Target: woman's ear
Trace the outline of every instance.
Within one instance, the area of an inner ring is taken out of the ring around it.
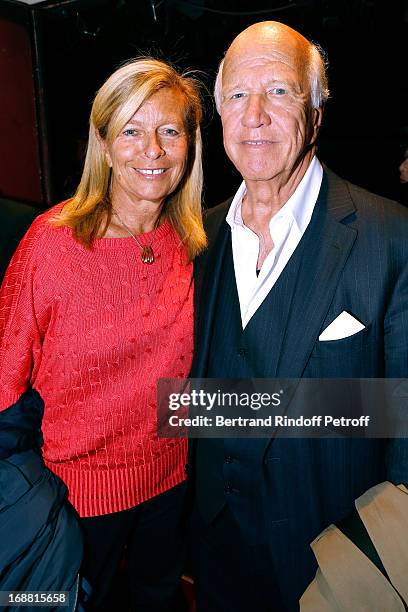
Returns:
[[[109,152],[108,146],[106,142],[102,137],[98,129],[94,128],[95,132],[95,135],[100,145],[105,157],[107,163],[109,167],[112,167],[112,161]]]

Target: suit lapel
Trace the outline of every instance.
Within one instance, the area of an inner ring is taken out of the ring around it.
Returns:
[[[355,211],[354,206],[345,183],[326,171],[310,225],[304,236],[305,241],[302,261],[298,272],[296,286],[287,315],[286,324],[277,370],[278,377],[301,377],[320,331],[339,283],[340,277],[357,235],[356,230],[340,222]]]
[[[197,325],[195,331],[195,353],[192,367],[191,376],[198,378],[206,376],[207,363],[217,297],[219,279],[227,247],[229,243],[230,229],[225,219],[231,199],[212,212],[206,227],[209,245],[208,249],[201,257],[197,264],[195,286],[195,305]]]
[[[346,183],[326,169],[322,185],[310,225],[302,238],[305,242],[302,261],[298,271],[295,289],[288,309],[285,329],[275,376],[281,378],[301,378],[318,337],[337,288],[344,267],[357,236],[357,231],[341,222],[356,211],[350,196]],[[265,452],[276,434],[276,427],[271,434],[271,438],[262,441],[261,446]]]

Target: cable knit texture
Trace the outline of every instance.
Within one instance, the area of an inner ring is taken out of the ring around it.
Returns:
[[[95,516],[127,509],[167,490],[185,479],[186,441],[182,439],[161,439],[157,438],[156,383],[160,377],[186,377],[190,369],[193,346],[193,298],[192,265],[187,263],[185,251],[172,227],[166,222],[152,232],[139,236],[140,243],[153,245],[156,261],[150,266],[140,260],[140,249],[132,238],[104,238],[96,240],[91,251],[75,241],[69,228],[54,228],[48,220],[63,207],[58,205],[35,220],[16,251],[3,282],[0,295],[0,410],[9,407],[31,386],[39,392],[45,403],[43,426],[45,463],[68,485],[71,501],[81,516]]]

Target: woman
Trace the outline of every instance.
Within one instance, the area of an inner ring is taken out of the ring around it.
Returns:
[[[193,308],[192,259],[206,244],[201,218],[201,105],[197,84],[191,77],[180,75],[170,66],[157,60],[142,58],[128,63],[112,74],[96,95],[91,112],[89,140],[82,180],[73,199],[58,205],[36,219],[17,250],[2,285],[0,308],[0,410],[12,406],[31,387],[44,399],[43,455],[46,466],[64,481],[69,491],[69,499],[81,517],[85,548],[83,573],[92,585],[95,610],[110,608],[105,598],[126,546],[133,606],[139,612],[176,610],[182,551],[180,525],[185,480],[186,440],[158,438],[156,428],[156,379],[163,377],[187,377],[193,351]]]

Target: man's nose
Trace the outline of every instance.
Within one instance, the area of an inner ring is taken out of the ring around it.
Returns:
[[[147,158],[152,160],[157,159],[164,154],[164,150],[159,136],[156,132],[152,132],[146,136],[145,148],[144,153]]]
[[[266,100],[264,94],[254,94],[256,93],[248,95],[245,109],[243,117],[243,124],[247,127],[259,127],[263,125],[269,125],[271,121],[270,117],[266,110]]]

